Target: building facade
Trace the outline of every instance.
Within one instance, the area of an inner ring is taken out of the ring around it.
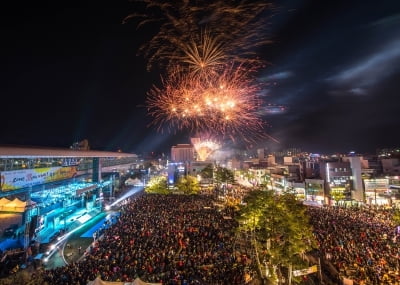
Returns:
[[[172,161],[177,163],[180,162],[190,162],[194,160],[194,147],[190,144],[179,144],[177,145],[172,147],[171,150],[171,159]]]

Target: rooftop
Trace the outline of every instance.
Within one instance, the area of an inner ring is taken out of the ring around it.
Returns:
[[[47,157],[51,158],[58,157],[96,157],[100,158],[113,157],[137,157],[137,155],[132,153],[112,152],[108,151],[86,150],[75,150],[67,148],[63,149],[63,148],[34,147],[10,146],[0,146],[0,159],[5,158],[42,158]]]

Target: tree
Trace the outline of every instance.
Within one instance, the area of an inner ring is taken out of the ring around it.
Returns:
[[[265,227],[264,229],[261,221],[265,219],[264,212],[268,211],[267,209],[273,206],[273,197],[274,193],[271,191],[252,191],[246,196],[244,200],[245,204],[241,207],[240,212],[237,219],[239,226],[237,230],[240,231],[245,231],[250,233],[251,244],[255,251],[258,275],[262,278],[261,262],[265,259],[260,257],[259,250],[264,250],[262,245],[265,241],[269,239],[264,235],[261,242],[259,237],[257,239],[257,235],[264,231],[267,236],[269,232]]]
[[[200,172],[200,176],[202,181],[202,183],[210,185],[214,185],[214,167],[212,164],[208,164],[207,166],[203,168]]]
[[[331,191],[331,196],[334,201],[337,202],[345,199],[345,196],[344,192],[340,190],[335,190],[335,189]]]
[[[393,216],[393,218],[392,218],[395,225],[396,226],[400,226],[400,210],[396,208],[394,211]]]
[[[146,193],[163,194],[169,194],[170,192],[167,186],[167,180],[165,176],[153,176],[148,183],[146,189],[145,187],[145,191]]]
[[[317,248],[317,243],[315,238],[313,235],[313,230],[309,222],[309,219],[306,213],[306,206],[305,206],[297,200],[293,194],[285,193],[285,194],[277,196],[275,200],[278,208],[276,218],[279,225],[275,230],[275,241],[271,243],[271,262],[287,269],[288,271],[288,277],[291,281],[293,267],[297,267],[297,269],[302,269],[306,265],[303,259],[305,253]]]
[[[214,168],[212,164],[209,164],[201,170],[200,175],[203,178],[207,179],[211,179],[213,178]]]
[[[215,178],[217,185],[224,184],[232,184],[235,182],[234,173],[230,170],[226,168],[218,166],[215,170]]]
[[[189,175],[188,175],[184,177],[180,177],[176,185],[176,186],[178,190],[179,191],[185,194],[198,194],[200,190],[200,186],[198,181],[197,178]]]
[[[273,274],[281,276],[283,270],[287,271],[291,281],[291,276],[292,268],[303,268],[307,265],[302,258],[306,252],[308,252],[317,247],[316,239],[314,238],[306,211],[306,207],[297,201],[294,195],[289,193],[284,193],[279,195],[270,190],[263,191],[252,191],[245,199],[246,204],[240,209],[239,230],[245,230],[250,232],[252,243],[255,248],[257,265],[260,276],[262,276],[261,264],[264,263],[269,272],[274,272],[273,268],[279,269]]]

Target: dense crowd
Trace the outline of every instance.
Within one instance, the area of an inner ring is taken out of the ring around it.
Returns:
[[[240,255],[235,249],[235,237],[233,230],[236,226],[235,213],[232,209],[220,207],[210,195],[154,195],[144,194],[123,201],[120,205],[120,214],[113,217],[115,221],[101,228],[98,233],[99,237],[85,253],[80,262],[74,262],[66,266],[47,270],[42,268],[34,273],[33,284],[85,285],[98,277],[106,281],[131,282],[137,278],[147,282],[160,283],[167,285],[214,284],[245,284],[245,280],[256,274],[251,270],[250,261],[245,255]],[[392,222],[393,209],[361,207],[307,207],[315,236],[319,244],[319,253],[324,271],[335,284],[342,284],[344,279],[350,280],[355,285],[400,285],[400,228]],[[229,191],[232,199],[241,199],[245,193]]]
[[[345,278],[353,281],[354,284],[363,285],[400,284],[400,277],[399,273],[400,267],[400,233],[392,221],[392,209],[386,209],[361,208],[353,207],[349,208],[335,207],[310,207],[308,211],[309,212],[316,237],[319,242],[320,250],[322,257],[330,266],[332,264],[338,274],[338,280]]]
[[[85,258],[81,262],[58,268],[44,271],[43,280],[49,284],[61,284],[86,285],[88,281],[100,276],[101,280],[131,282],[137,277],[147,282],[158,282],[164,284],[245,284],[244,279],[247,275],[248,261],[245,257],[234,253],[234,235],[232,231],[235,227],[234,212],[218,208],[210,197],[197,195],[193,196],[175,195],[142,195],[122,205],[121,214],[115,224],[103,232],[102,238],[97,240],[87,252]]]

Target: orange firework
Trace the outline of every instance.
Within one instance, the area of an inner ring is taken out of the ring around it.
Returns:
[[[124,21],[133,18],[139,19],[138,27],[157,21],[158,29],[154,36],[139,49],[148,60],[148,70],[156,62],[166,67],[166,74],[162,80],[162,87],[155,86],[148,92],[146,102],[148,112],[153,118],[153,124],[160,130],[189,130],[199,132],[211,132],[228,137],[235,141],[241,139],[252,142],[256,138],[264,137],[264,124],[258,112],[262,102],[260,95],[261,86],[252,75],[262,66],[262,61],[253,50],[269,42],[265,35],[270,4],[262,0],[249,0],[233,1],[219,0],[215,1],[201,0],[196,1],[180,0],[171,1],[161,0],[136,0],[145,5],[147,14],[131,14]]]
[[[187,65],[188,72],[193,72],[198,74],[201,73],[205,76],[213,76],[227,63],[224,61],[228,58],[224,52],[223,44],[220,41],[219,43],[217,38],[213,38],[207,33],[203,33],[198,43],[194,38],[186,45],[181,47],[184,55],[175,59],[179,60],[182,64]]]
[[[197,155],[197,161],[206,161],[206,159],[210,157],[215,151],[221,148],[221,146],[219,143],[212,139],[207,139],[198,137],[194,137],[190,139],[192,144],[193,145]]]
[[[247,68],[240,67],[226,67],[222,74],[207,78],[193,74],[185,74],[181,72],[175,72],[168,79],[163,81],[163,88],[153,87],[148,94],[147,103],[149,114],[154,117],[153,124],[162,129],[166,128],[177,129],[188,129],[194,131],[205,131],[217,133],[233,138],[253,138],[263,132],[263,123],[257,112],[261,104],[261,99],[259,95],[260,87],[251,77]]]

